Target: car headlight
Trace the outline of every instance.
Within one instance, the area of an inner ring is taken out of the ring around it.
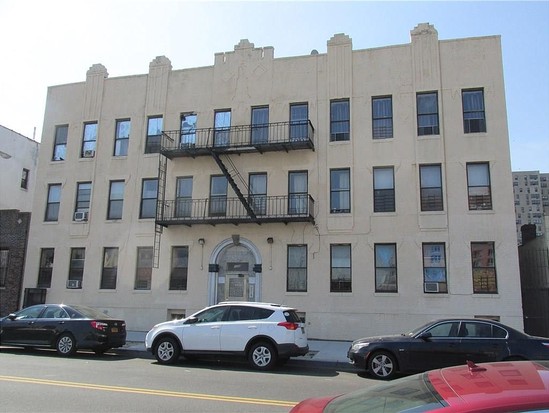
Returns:
[[[362,348],[369,346],[370,344],[369,342],[365,342],[363,343],[357,343],[353,344],[351,350],[357,352],[355,351],[359,351]]]

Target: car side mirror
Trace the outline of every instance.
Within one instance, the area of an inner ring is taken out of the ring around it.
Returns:
[[[433,335],[429,332],[424,332],[417,337],[425,341],[429,341],[429,340],[432,336]]]
[[[11,320],[15,320],[16,318],[16,314],[14,313],[12,313],[8,315],[7,318]]]
[[[193,324],[197,322],[198,320],[198,318],[196,317],[190,317],[186,320],[185,320],[184,324]]]

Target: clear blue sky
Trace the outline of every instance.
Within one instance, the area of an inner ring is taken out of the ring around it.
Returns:
[[[36,127],[36,139],[40,140],[47,86],[84,81],[87,69],[94,63],[101,63],[107,67],[110,77],[147,73],[149,62],[159,55],[167,55],[175,69],[212,65],[215,52],[231,51],[240,39],[249,39],[257,47],[274,46],[276,57],[304,55],[315,49],[322,53],[326,52],[326,42],[336,33],[345,33],[352,38],[354,50],[409,43],[411,30],[419,23],[428,22],[434,25],[441,40],[501,34],[503,51],[512,169],[549,171],[549,1],[497,2],[493,1],[477,2],[370,2],[366,1],[336,2],[313,1],[253,2],[158,0],[142,1],[104,0],[0,0],[0,124],[31,138]]]

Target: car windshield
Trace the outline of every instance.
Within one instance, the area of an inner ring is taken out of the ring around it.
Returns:
[[[387,383],[352,392],[336,398],[327,405],[324,411],[326,413],[360,413],[364,412],[375,413],[386,413],[406,411],[407,412],[423,412],[447,406],[439,400],[442,399],[433,388],[428,379],[428,375],[424,373],[400,379]]]
[[[404,333],[401,335],[408,336],[414,336],[433,324],[433,322],[429,322],[406,333]]]
[[[108,315],[95,309],[89,307],[81,306],[72,306],[66,309],[69,314],[71,318],[80,318],[85,317],[83,318],[98,319],[108,319],[113,318]],[[74,309],[76,311],[70,311],[70,308]],[[75,312],[80,313],[75,315]]]

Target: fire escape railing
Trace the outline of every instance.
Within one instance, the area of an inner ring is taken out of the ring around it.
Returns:
[[[203,128],[184,133],[180,130],[170,131],[163,131],[161,143],[161,153],[168,158],[183,156],[192,156],[209,155],[211,150],[221,153],[278,151],[283,150],[309,149],[314,150],[314,130],[311,121],[301,121],[279,122],[260,125],[244,125],[219,128]]]
[[[254,211],[252,216],[238,197],[219,197],[204,199],[195,199],[183,198],[175,200],[166,200],[158,203],[157,218],[157,224],[164,226],[179,224],[189,225],[196,224],[211,224],[230,223],[234,224],[245,223],[292,222],[314,222],[314,200],[309,194],[299,194],[295,195],[285,196],[246,195],[246,204]]]

